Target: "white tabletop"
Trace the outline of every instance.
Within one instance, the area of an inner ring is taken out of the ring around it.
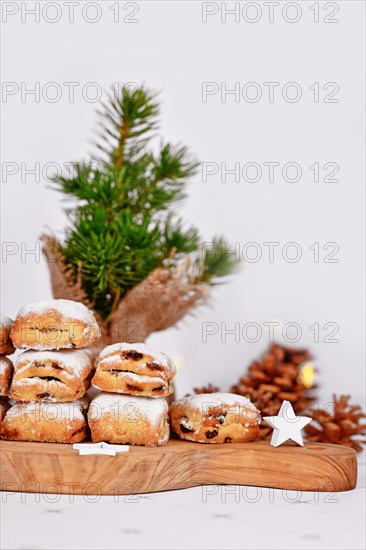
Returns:
[[[351,491],[340,493],[316,493],[273,490],[253,487],[209,486],[137,496],[96,497],[90,496],[47,495],[3,492],[1,496],[1,548],[5,550],[68,549],[238,549],[365,549],[365,504],[366,496],[365,453],[358,456],[359,471],[357,488]]]

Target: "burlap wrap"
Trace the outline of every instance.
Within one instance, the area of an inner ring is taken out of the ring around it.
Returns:
[[[191,310],[207,301],[209,294],[209,285],[197,282],[197,263],[189,257],[184,258],[177,267],[168,269],[162,268],[155,269],[140,283],[123,296],[107,320],[103,320],[101,316],[95,311],[84,290],[80,276],[75,276],[74,272],[70,266],[65,265],[57,240],[49,236],[42,236],[43,246],[43,254],[46,260],[50,272],[52,291],[55,298],[63,298],[82,302],[93,311],[98,322],[101,326],[103,337],[99,347],[101,348],[109,344],[117,342],[143,342],[152,332],[166,329],[173,326]]]

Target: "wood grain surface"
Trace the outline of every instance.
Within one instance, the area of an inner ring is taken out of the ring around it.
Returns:
[[[137,494],[192,487],[200,485],[223,484],[270,487],[289,490],[334,492],[350,490],[355,487],[357,476],[356,452],[351,448],[335,445],[308,443],[301,447],[289,443],[275,448],[265,441],[236,444],[202,444],[176,440],[170,440],[167,445],[153,448],[130,446],[129,452],[119,453],[115,456],[92,455],[82,456],[69,445],[45,443],[0,441],[1,456],[0,489],[6,491],[36,492],[43,493],[97,495]]]

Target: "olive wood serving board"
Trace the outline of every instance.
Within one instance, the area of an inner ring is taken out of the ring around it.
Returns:
[[[114,456],[96,455],[81,456],[71,445],[45,443],[0,441],[1,456],[0,490],[44,493],[98,495],[112,495],[137,494],[193,487],[193,486],[222,484],[267,487],[291,490],[336,492],[349,490],[355,487],[357,476],[356,453],[352,448],[337,445],[306,443],[303,448],[290,443],[274,448],[266,440],[237,444],[203,444],[171,439],[166,446],[153,447],[130,446],[128,452],[118,453]]]

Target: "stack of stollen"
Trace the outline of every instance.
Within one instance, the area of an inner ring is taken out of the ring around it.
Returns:
[[[8,394],[10,399],[16,402],[6,413],[1,425],[1,438],[10,440],[70,443],[83,441],[88,433],[86,414],[88,403],[83,397],[90,386],[91,379],[94,373],[94,354],[88,347],[96,343],[101,337],[101,332],[92,312],[80,303],[62,299],[46,301],[34,302],[21,308],[9,332],[12,345],[23,351],[16,359],[14,365],[14,373]]]
[[[21,351],[13,364],[7,357],[0,356],[0,389],[1,437],[8,440],[65,443],[77,443],[83,441],[90,431],[94,442],[155,446],[167,443],[170,433],[167,398],[172,392],[172,381],[176,373],[175,365],[164,353],[154,351],[142,343],[119,343],[108,346],[100,353],[94,370],[94,354],[91,347],[100,340],[101,332],[92,312],[81,303],[68,300],[53,300],[33,303],[21,308],[14,322],[6,316],[1,316],[0,355],[12,354],[16,348]],[[259,433],[260,413],[247,398],[232,394],[215,393],[190,396],[171,404],[170,419],[172,434],[178,438],[201,443],[238,443],[254,440]],[[92,383],[99,392],[89,406],[84,396]],[[12,401],[9,409],[8,396]]]
[[[91,402],[88,414],[88,418],[92,440],[96,442],[106,441],[111,443],[153,446],[164,445],[168,441],[170,433],[168,415],[168,404],[166,399],[172,392],[172,386],[171,382],[176,373],[175,364],[163,353],[154,351],[142,343],[131,344],[125,343],[118,343],[106,347],[101,353],[96,364],[96,370],[92,383],[94,387],[102,391]]]
[[[10,334],[13,324],[13,320],[2,314],[0,314],[0,422],[2,421],[9,406],[7,397],[9,394],[9,389],[13,373],[13,364],[11,360],[6,357],[6,355],[12,355],[15,350],[10,338]]]

